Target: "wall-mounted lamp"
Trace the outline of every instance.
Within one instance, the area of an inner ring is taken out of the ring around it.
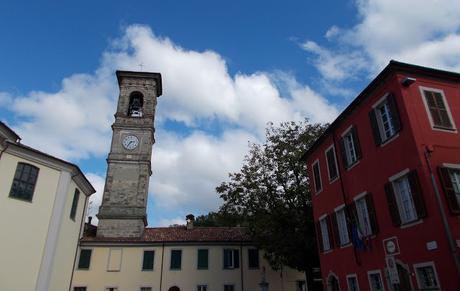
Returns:
[[[417,80],[414,78],[408,77],[404,77],[406,78],[402,79],[401,83],[404,87],[408,87]]]

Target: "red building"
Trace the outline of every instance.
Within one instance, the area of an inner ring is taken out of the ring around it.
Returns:
[[[320,256],[322,277],[326,290],[450,290],[460,290],[460,132],[460,74],[392,61],[339,116],[305,154],[304,158],[308,166]]]

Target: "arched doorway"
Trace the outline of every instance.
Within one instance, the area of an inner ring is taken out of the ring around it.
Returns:
[[[411,279],[409,270],[403,265],[400,263],[396,263],[397,273],[398,271],[399,283],[397,284],[392,284],[392,291],[412,291]]]
[[[180,288],[176,286],[172,286],[174,287],[171,287],[167,290],[170,291],[180,291]]]
[[[330,291],[339,291],[339,284],[338,280],[336,276],[332,274],[330,274],[327,281],[327,290]]]

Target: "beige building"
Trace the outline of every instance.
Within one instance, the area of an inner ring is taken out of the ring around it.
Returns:
[[[261,290],[260,284],[263,280],[268,283],[269,290],[278,291],[305,291],[305,274],[285,267],[283,272],[272,270],[260,251],[251,245],[250,237],[246,233],[246,229],[237,227],[192,227],[190,221],[188,227],[184,226],[157,228],[146,228],[141,238],[99,238],[89,231],[82,239],[80,245],[80,252],[72,283],[73,291],[198,291],[254,291]]]
[[[188,216],[188,227],[148,228],[146,208],[148,194],[149,178],[152,172],[151,157],[154,141],[154,122],[157,99],[162,93],[161,75],[157,73],[122,71],[116,71],[120,91],[113,129],[111,148],[107,159],[108,167],[102,202],[98,212],[99,223],[97,227],[88,224],[84,235],[80,241],[80,247],[72,282],[72,291],[229,291],[260,290],[260,283],[269,284],[270,290],[291,291],[304,291],[304,274],[288,269],[281,273],[271,270],[261,253],[251,245],[250,239],[242,228],[211,228],[193,227],[193,216]]]
[[[24,145],[20,141],[20,137],[0,121],[0,220],[1,238],[0,259],[2,263],[0,267],[0,290],[34,290],[38,291],[59,290],[69,290],[75,256],[77,249],[78,239],[81,234],[87,201],[89,196],[96,192],[77,166]]]

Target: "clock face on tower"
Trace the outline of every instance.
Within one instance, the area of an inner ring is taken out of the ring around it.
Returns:
[[[125,149],[132,150],[136,148],[138,146],[139,142],[138,138],[136,136],[132,135],[128,135],[123,139],[122,144]]]

